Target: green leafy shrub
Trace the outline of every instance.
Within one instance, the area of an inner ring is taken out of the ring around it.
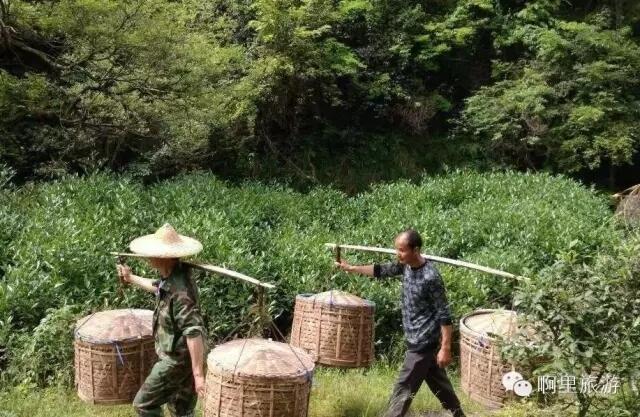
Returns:
[[[426,252],[476,262],[527,276],[553,264],[560,254],[570,249],[586,259],[619,238],[606,199],[566,178],[542,174],[455,172],[435,177],[425,177],[417,183],[403,182],[376,185],[368,192],[352,197],[330,188],[318,187],[303,194],[282,186],[251,183],[233,187],[205,173],[186,175],[147,188],[126,178],[103,175],[74,178],[12,190],[7,195],[10,211],[0,209],[4,216],[14,211],[21,225],[10,233],[0,267],[5,275],[0,284],[0,320],[6,333],[30,333],[50,310],[77,304],[84,311],[123,307],[152,308],[154,298],[140,291],[128,290],[118,294],[114,260],[107,252],[126,249],[133,238],[151,232],[167,221],[182,233],[200,238],[205,249],[197,258],[240,271],[278,285],[269,295],[271,312],[284,333],[290,324],[295,294],[342,289],[376,302],[377,346],[379,354],[396,355],[400,339],[399,279],[372,283],[369,278],[341,273],[332,268],[332,255],[322,245],[327,242],[354,243],[390,247],[396,234],[410,225],[423,232]],[[196,273],[210,337],[218,341],[237,329],[241,334],[251,328],[253,289],[235,280]],[[441,266],[455,318],[481,307],[510,306],[515,282],[463,269]],[[393,258],[347,251],[344,256],[352,263],[389,261]],[[130,260],[135,273],[149,277],[153,273],[145,262]]]
[[[29,332],[18,334],[9,345],[9,354],[11,365],[9,378],[13,377],[19,380],[24,384],[47,385],[54,384],[70,385],[73,381],[73,331],[76,321],[81,316],[79,307],[68,305],[57,309],[48,309],[45,316],[36,327]]]
[[[640,235],[632,234],[623,241],[601,247],[599,251],[592,254],[593,259],[586,263],[575,248],[562,252],[554,264],[542,271],[537,279],[525,281],[517,290],[515,301],[518,310],[525,314],[530,325],[537,330],[539,342],[526,349],[522,339],[508,348],[507,353],[515,358],[540,357],[550,358],[548,362],[536,370],[536,375],[548,375],[557,378],[563,375],[575,376],[578,385],[575,395],[560,399],[575,404],[579,417],[591,412],[595,415],[632,415],[620,411],[637,409],[640,399],[640,392],[632,387],[640,374],[640,280]],[[617,377],[619,382],[613,392],[600,393],[610,375]],[[581,383],[585,376],[591,376],[596,390],[582,389]]]

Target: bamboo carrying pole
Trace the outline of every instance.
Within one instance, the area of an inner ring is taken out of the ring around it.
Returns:
[[[526,277],[516,275],[503,271],[467,262],[426,254],[422,254],[423,257],[429,260],[467,268],[480,271],[486,273],[513,279],[518,280],[526,279]],[[392,254],[396,254],[395,249],[353,245],[347,245],[332,243],[326,243],[325,247],[335,250],[337,254],[336,258],[339,262],[340,256],[340,249],[348,249],[379,253]]]
[[[274,284],[263,282],[241,273],[221,267],[210,264],[196,262],[182,261],[182,263],[205,271],[212,272],[237,279],[244,281],[251,284],[262,288],[271,289],[275,288]],[[147,258],[148,256],[138,254],[128,253],[110,252],[111,255],[118,257],[128,257]]]

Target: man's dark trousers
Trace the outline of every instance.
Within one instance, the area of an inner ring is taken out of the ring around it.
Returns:
[[[447,376],[445,369],[439,367],[436,358],[439,347],[435,345],[419,352],[407,351],[401,371],[394,387],[385,417],[404,417],[415,395],[424,381],[426,383],[445,409],[451,411],[454,417],[464,417],[459,400],[455,393],[451,383]]]

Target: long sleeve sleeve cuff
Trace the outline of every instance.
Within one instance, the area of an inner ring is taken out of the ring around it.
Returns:
[[[452,319],[450,316],[446,316],[439,319],[440,325],[444,326],[447,325],[452,325]]]
[[[201,326],[188,326],[190,327],[186,327],[183,331],[183,334],[187,337],[191,338],[199,336],[204,334],[203,329]]]

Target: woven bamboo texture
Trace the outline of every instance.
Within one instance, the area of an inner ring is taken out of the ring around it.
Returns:
[[[497,336],[508,337],[516,332],[516,313],[509,310],[479,310],[462,317],[460,324],[461,387],[463,391],[473,399],[491,408],[498,408],[502,406],[507,394],[502,384],[502,376],[511,370],[511,366],[501,360],[499,347],[497,345]]]
[[[212,350],[207,359],[207,369],[204,409],[204,417],[307,417],[309,398],[314,367],[313,359],[302,350],[283,343],[260,339],[238,339],[221,345]]]
[[[636,221],[640,220],[640,184],[638,184],[623,191],[623,192],[615,194],[614,197],[619,201],[616,209],[616,215],[621,216],[628,221]]]
[[[150,371],[157,358],[154,348],[154,340],[152,334],[152,311],[127,309],[99,312],[77,321],[74,344],[75,383],[79,397],[84,401],[95,404],[123,404],[131,402]]]
[[[375,304],[369,301],[348,293],[337,291],[329,291],[315,295],[301,294],[296,297],[291,335],[291,344],[308,352],[318,364],[345,368],[366,367],[374,361],[374,322]]]

